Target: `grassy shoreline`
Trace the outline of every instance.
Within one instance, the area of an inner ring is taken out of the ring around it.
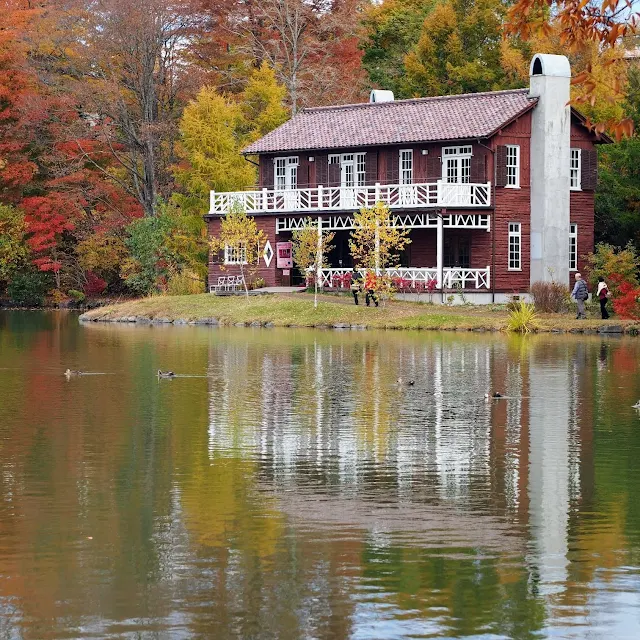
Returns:
[[[247,299],[243,296],[219,297],[208,294],[186,296],[158,296],[128,301],[91,310],[79,316],[82,322],[120,322],[166,324],[193,324],[339,328],[502,331],[506,329],[508,314],[504,309],[489,308],[485,306],[446,306],[397,301],[391,301],[383,308],[355,306],[350,299],[327,295],[320,296],[317,310],[313,304],[313,296],[306,294],[281,294],[254,296]],[[579,321],[574,319],[572,314],[539,314],[538,319],[540,332],[605,333],[626,333],[637,335],[640,331],[640,323],[613,318],[605,322],[595,317]]]

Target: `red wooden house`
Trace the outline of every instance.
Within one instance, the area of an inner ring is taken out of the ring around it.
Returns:
[[[334,246],[322,275],[325,288],[335,286],[336,275],[352,270],[348,242],[354,211],[382,201],[393,210],[395,224],[410,228],[411,242],[393,273],[418,290],[432,279],[443,293],[463,289],[468,300],[476,302],[500,302],[514,294],[527,294],[530,284],[541,279],[569,283],[570,273],[581,268],[581,256],[594,248],[594,194],[597,176],[596,144],[610,140],[589,130],[578,112],[568,106],[571,68],[565,56],[537,54],[531,62],[530,87],[524,89],[396,101],[390,92],[373,91],[370,103],[306,109],[244,150],[244,154],[259,157],[259,183],[256,190],[230,193],[211,192],[210,211],[207,217],[210,233],[216,234],[220,220],[235,202],[256,218],[268,238],[257,273],[269,287],[303,282],[303,276],[277,257],[278,244],[285,252],[293,231],[309,218],[324,229],[335,231]],[[229,248],[222,256],[213,256],[209,268],[210,286],[221,276],[235,274],[242,253]]]

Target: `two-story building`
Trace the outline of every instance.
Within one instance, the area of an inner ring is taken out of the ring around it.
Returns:
[[[322,275],[324,287],[334,286],[335,275],[352,269],[348,242],[354,211],[383,201],[394,213],[394,223],[410,229],[411,242],[401,257],[401,267],[392,272],[419,287],[433,279],[442,292],[463,288],[467,299],[476,302],[500,302],[515,294],[525,295],[531,283],[541,280],[569,283],[570,273],[581,268],[581,257],[594,248],[594,193],[597,177],[596,144],[611,141],[586,127],[584,118],[569,105],[571,68],[565,56],[537,54],[530,64],[530,88],[482,93],[395,101],[390,91],[372,91],[370,103],[306,109],[244,150],[245,155],[259,158],[259,186],[252,191],[210,194],[209,233],[217,233],[219,222],[233,203],[240,203],[255,219],[267,238],[257,274],[270,286],[302,283],[304,276],[277,257],[278,244],[286,250],[293,231],[310,218],[323,229],[335,231],[334,246]],[[231,249],[222,256],[212,256],[209,271],[210,285],[220,276],[234,274],[234,263],[243,257]]]

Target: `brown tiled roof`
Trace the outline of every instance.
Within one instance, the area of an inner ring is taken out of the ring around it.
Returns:
[[[502,91],[404,100],[382,103],[368,103],[305,109],[276,129],[244,149],[243,153],[254,154],[288,151],[358,147],[450,140],[485,138],[492,135],[510,121],[533,107],[538,100],[529,96],[528,89]]]

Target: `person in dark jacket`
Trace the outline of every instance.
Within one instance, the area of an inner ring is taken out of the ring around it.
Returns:
[[[359,305],[358,295],[362,292],[363,286],[362,276],[359,272],[355,266],[352,271],[351,278],[350,288],[354,298],[355,305]]]
[[[577,305],[577,314],[576,319],[586,319],[585,305],[584,304],[588,297],[588,290],[585,282],[580,273],[576,273],[575,278],[576,282],[571,295],[576,301]]]
[[[603,277],[598,277],[598,283],[597,296],[599,300],[600,304],[601,313],[602,319],[609,319],[609,315],[606,307],[609,296],[609,292],[608,287]]]

